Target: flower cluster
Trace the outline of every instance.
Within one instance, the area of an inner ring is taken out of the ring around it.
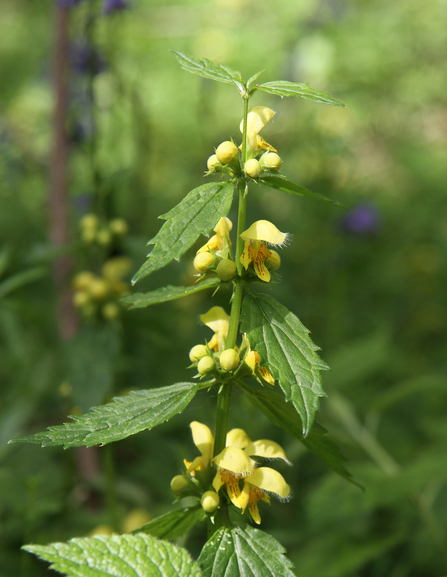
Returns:
[[[120,310],[118,300],[122,297],[130,294],[130,285],[122,280],[127,275],[131,267],[131,261],[126,257],[116,257],[106,261],[102,268],[102,275],[99,276],[89,271],[83,271],[74,276],[73,283],[74,292],[73,299],[74,304],[84,317],[88,319],[93,319],[99,315],[108,320],[115,320],[119,315]]]
[[[121,218],[116,218],[107,223],[101,223],[100,219],[93,213],[90,213],[81,218],[79,226],[80,226],[81,240],[87,244],[96,244],[103,247],[107,247],[111,245],[115,239],[117,239],[126,235],[128,231],[128,226],[126,221]]]
[[[220,490],[223,488],[232,504],[244,513],[247,509],[254,522],[260,524],[261,520],[257,504],[260,500],[270,503],[270,495],[274,495],[280,499],[287,499],[290,494],[290,488],[280,473],[269,467],[259,467],[254,458],[279,459],[289,464],[284,451],[278,444],[270,440],[251,441],[243,429],[233,429],[228,432],[226,439],[226,448],[213,458],[214,442],[213,436],[209,428],[203,424],[195,421],[190,424],[194,442],[200,453],[192,462],[184,461],[186,468],[186,478],[195,477],[196,473],[205,471],[212,465],[218,468],[211,484],[215,491],[208,490],[203,493],[201,501],[203,509],[211,514],[220,504]],[[187,485],[188,480],[181,476],[177,476],[170,482],[174,492],[178,492]]]
[[[230,321],[230,317],[222,307],[214,306],[206,313],[200,316],[201,322],[211,329],[215,333],[210,341],[204,345],[200,344],[196,345],[190,350],[189,357],[201,377],[214,373],[219,373],[221,378],[230,375],[236,377],[253,376],[262,384],[268,383],[273,386],[275,382],[269,368],[264,366],[260,366],[261,359],[257,351],[252,351],[247,338],[245,334],[240,348],[230,349],[226,348],[226,342]]]
[[[247,152],[243,168],[240,164],[239,153],[241,147],[236,146],[233,141],[225,141],[220,144],[213,155],[208,158],[207,165],[209,173],[218,172],[223,172],[233,175],[239,175],[243,173],[250,178],[256,179],[264,173],[269,173],[278,171],[281,166],[282,162],[275,148],[264,140],[259,133],[264,127],[274,116],[275,112],[269,108],[264,106],[254,106],[249,111],[247,117]],[[244,121],[242,120],[240,126],[241,133],[244,133]]]

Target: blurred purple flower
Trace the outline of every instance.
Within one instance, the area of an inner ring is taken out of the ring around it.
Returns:
[[[73,44],[70,49],[70,62],[73,69],[82,75],[88,75],[95,76],[106,69],[106,62],[95,48],[90,44],[86,42],[83,43]]]
[[[358,235],[368,235],[375,234],[380,227],[381,221],[379,210],[373,204],[362,203],[364,204],[359,204],[353,208],[346,214],[342,220],[342,229],[347,232]]]
[[[57,4],[62,7],[65,8],[72,8],[79,4],[82,0],[56,0]]]
[[[129,7],[127,0],[103,0],[103,12],[105,15],[109,15],[116,11],[125,9]]]

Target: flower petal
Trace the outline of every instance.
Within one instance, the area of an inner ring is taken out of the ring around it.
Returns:
[[[287,233],[283,233],[278,230],[277,227],[267,220],[260,220],[255,222],[245,231],[241,234],[241,238],[245,241],[252,240],[268,242],[269,244],[276,245],[283,245],[287,238]]]
[[[247,116],[247,132],[249,136],[258,134],[267,123],[272,119],[276,112],[265,106],[259,105],[251,108],[250,109]],[[243,133],[243,121],[241,121],[240,128],[241,133]]]
[[[224,469],[240,477],[244,477],[251,474],[253,472],[255,463],[243,450],[237,447],[226,447],[223,451],[216,456],[213,460],[219,468]]]
[[[272,459],[281,459],[290,464],[286,456],[284,451],[280,445],[276,442],[269,440],[264,439],[251,442],[245,446],[244,451],[247,455],[251,456],[255,456]]]
[[[275,381],[271,372],[269,368],[267,367],[258,367],[258,370],[262,378],[269,384],[273,386],[275,385]]]
[[[230,317],[225,311],[222,307],[216,306],[211,308],[208,312],[200,316],[200,320],[207,326],[216,333],[221,333],[226,335],[228,331]]]
[[[213,436],[210,429],[205,425],[196,421],[190,423],[194,443],[199,450],[203,458],[203,465],[205,469],[212,457],[214,445],[214,441]]]
[[[290,493],[290,488],[280,473],[279,473],[273,469],[266,467],[261,467],[254,470],[247,480],[252,485],[270,493],[273,493],[282,498],[286,498]]]
[[[228,432],[226,439],[226,446],[228,447],[233,446],[243,449],[252,443],[249,438],[243,429],[239,429],[235,428]]]

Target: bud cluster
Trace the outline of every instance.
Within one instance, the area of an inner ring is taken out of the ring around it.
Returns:
[[[221,352],[215,352],[207,345],[196,344],[190,351],[189,357],[194,367],[196,367],[198,374],[202,377],[212,372],[227,373],[233,372],[239,367],[240,361],[240,357],[238,351],[235,349],[226,349]]]
[[[105,248],[110,246],[114,241],[126,235],[128,231],[128,226],[126,221],[121,218],[117,218],[113,219],[107,223],[102,223],[96,214],[90,213],[80,219],[80,232],[82,241],[87,244],[95,244]]]
[[[73,302],[84,318],[92,320],[100,316],[106,320],[112,321],[118,318],[120,312],[120,308],[118,302],[121,297],[130,294],[130,285],[122,280],[128,273],[131,265],[130,260],[125,257],[116,257],[107,261],[102,268],[102,272],[101,276],[97,275],[90,271],[82,271],[75,276],[72,283],[74,289]]]

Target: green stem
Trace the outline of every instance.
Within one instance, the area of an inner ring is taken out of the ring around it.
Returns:
[[[225,447],[228,428],[229,412],[232,384],[233,383],[229,382],[222,385],[218,393],[216,413],[216,422],[214,440],[214,456],[220,453]],[[235,281],[231,304],[231,308],[229,328],[226,343],[226,348],[233,348],[236,346],[242,302],[243,290],[243,286],[239,278]],[[239,235],[245,230],[246,208],[246,185],[245,180],[240,180],[237,185],[239,203],[238,208],[237,240],[236,245],[236,262],[238,274],[240,278],[242,271],[242,266],[240,260],[244,247],[244,242]],[[244,125],[242,147],[242,167],[245,162],[247,147],[247,130],[248,98],[244,98]]]

